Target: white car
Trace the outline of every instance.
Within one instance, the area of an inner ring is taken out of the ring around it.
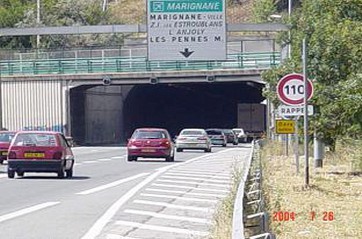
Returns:
[[[211,152],[211,141],[208,135],[204,129],[194,128],[191,128],[187,129],[183,129],[177,137],[176,140],[176,150],[177,152],[181,152],[185,149],[196,149],[203,150],[206,152]]]
[[[242,128],[234,128],[232,129],[237,136],[238,140],[238,142],[243,143],[247,143],[247,140],[248,138],[246,134]]]

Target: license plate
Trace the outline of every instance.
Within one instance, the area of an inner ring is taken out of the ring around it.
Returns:
[[[46,155],[43,153],[24,153],[24,157],[27,158],[42,158]]]
[[[143,149],[140,151],[145,152],[156,152],[156,150],[154,149]]]
[[[1,151],[1,155],[6,156],[8,155],[8,152],[7,151],[3,151],[2,153]]]

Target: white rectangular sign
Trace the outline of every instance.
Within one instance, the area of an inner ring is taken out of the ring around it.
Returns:
[[[148,55],[148,60],[222,60],[226,59],[226,29],[225,0],[147,0],[147,21]]]
[[[304,114],[304,106],[293,106],[281,105],[278,107],[278,111],[279,115],[284,116],[303,116]],[[313,115],[314,111],[313,113],[314,110],[312,105],[308,105],[308,115]]]

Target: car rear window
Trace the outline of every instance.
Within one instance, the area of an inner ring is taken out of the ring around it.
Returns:
[[[199,130],[184,130],[186,131],[182,131],[181,134],[182,135],[203,135],[203,132]]]
[[[160,139],[167,138],[167,136],[165,132],[161,131],[137,131],[133,134],[132,139]]]
[[[11,142],[12,138],[13,139],[15,135],[15,133],[0,133],[0,142],[7,142],[5,143]]]
[[[15,139],[14,145],[21,146],[48,146],[46,147],[53,146],[57,146],[56,139],[55,135],[51,134],[43,134],[29,133],[26,133],[22,134],[18,134]]]
[[[217,130],[207,130],[207,134],[210,135],[220,135],[223,133],[221,131]]]

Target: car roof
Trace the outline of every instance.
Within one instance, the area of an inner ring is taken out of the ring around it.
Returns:
[[[145,131],[168,131],[166,129],[162,128],[138,128],[136,129],[134,130],[136,131],[140,131],[138,130]]]
[[[17,134],[24,134],[28,133],[37,134],[49,134],[53,135],[62,134],[61,132],[53,131],[18,131]]]
[[[197,131],[195,130],[200,131],[205,131],[205,129],[201,128],[185,128],[180,131],[190,130],[194,130]]]

